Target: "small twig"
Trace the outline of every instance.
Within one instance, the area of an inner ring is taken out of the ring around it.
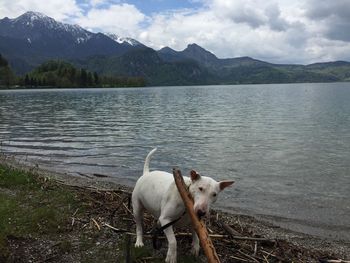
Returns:
[[[257,241],[255,241],[254,247],[254,251],[253,256],[256,256],[257,250],[257,246],[258,248],[257,243]]]
[[[248,260],[240,258],[236,256],[231,256],[229,257],[240,261],[246,262],[250,262]]]
[[[127,234],[128,230],[123,229],[119,229],[112,226],[106,223],[105,223],[102,225],[111,229],[115,232],[119,232],[118,233],[122,232],[126,232]]]
[[[92,218],[92,220],[96,226],[98,230],[101,230],[101,227],[100,226],[94,218]]]
[[[272,251],[270,252],[264,251],[266,250],[261,250],[261,252],[267,254],[267,257],[271,256],[279,260],[284,260],[282,258],[272,253]]]
[[[262,255],[264,259],[267,263],[269,263],[269,262],[266,256],[264,255]]]
[[[124,204],[126,203],[123,203],[124,208],[131,214],[133,214],[131,210]]]
[[[240,221],[239,218],[237,220],[239,225],[241,229],[241,232],[243,232],[243,230],[244,230]]]
[[[79,209],[78,207],[73,214],[72,217],[74,217],[77,213]]]
[[[239,253],[252,260],[255,262],[259,262],[258,263],[260,262],[255,258],[245,253],[240,250],[238,250],[238,254]]]

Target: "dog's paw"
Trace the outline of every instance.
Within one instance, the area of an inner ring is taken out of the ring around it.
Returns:
[[[144,245],[142,241],[138,240],[137,240],[135,244],[136,249],[138,247],[143,247]]]
[[[191,250],[191,254],[196,257],[198,257],[200,249],[200,247],[197,243],[197,245],[192,244]]]
[[[169,253],[167,253],[167,256],[165,262],[168,263],[176,263],[176,255]]]

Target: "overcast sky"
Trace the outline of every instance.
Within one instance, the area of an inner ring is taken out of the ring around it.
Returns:
[[[119,35],[132,37],[155,49],[168,46],[176,50],[182,50],[190,43],[197,43],[221,58],[230,57],[246,56],[277,63],[298,63],[305,64],[324,61],[345,60],[350,61],[350,0],[179,0],[175,1],[163,0],[135,0],[131,1],[109,0],[0,0],[0,17],[6,17],[14,18],[27,11],[38,11],[63,22],[77,24],[89,30],[114,33]]]

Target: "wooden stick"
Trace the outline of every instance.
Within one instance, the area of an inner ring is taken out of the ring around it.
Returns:
[[[216,223],[219,227],[223,228],[226,232],[232,236],[240,237],[242,236],[239,232],[235,230],[227,224],[220,220],[217,220]]]
[[[219,222],[216,222],[219,226],[223,228],[231,237],[232,238],[238,240],[255,241],[270,242],[274,243],[277,241],[273,239],[263,238],[250,237],[240,236],[240,233],[235,230],[232,228],[227,224],[221,221],[217,221]],[[239,236],[236,235],[238,234]]]
[[[209,263],[220,263],[220,259],[219,259],[214,246],[210,238],[206,228],[203,222],[198,219],[194,211],[193,204],[193,199],[188,191],[182,176],[180,170],[176,168],[173,169],[173,174],[175,181],[176,185],[185,205],[187,213],[189,214],[192,224],[199,238],[201,246],[207,258]]]

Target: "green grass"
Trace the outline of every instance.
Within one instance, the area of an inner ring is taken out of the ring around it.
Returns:
[[[0,259],[8,254],[7,241],[7,236],[23,237],[23,238],[39,236],[45,234],[57,234],[64,230],[70,217],[79,206],[79,203],[75,199],[74,193],[58,187],[46,182],[44,184],[37,175],[33,173],[25,172],[0,165]]]
[[[79,192],[73,191],[69,188],[59,186],[53,182],[45,180],[34,173],[20,171],[0,164],[0,262],[6,262],[15,252],[9,247],[8,240],[13,240],[13,237],[30,242],[35,239],[44,240],[49,240],[57,244],[60,253],[76,255],[81,262],[115,262],[116,258],[116,251],[118,251],[118,262],[123,262],[123,257],[126,247],[126,241],[121,238],[114,243],[105,242],[114,238],[113,234],[107,232],[88,230],[90,231],[72,230],[71,225],[71,217],[78,208],[78,212],[75,217],[84,218],[89,218],[90,209],[88,203],[81,197]],[[131,239],[131,254],[132,262],[140,262],[140,259],[154,256],[154,252],[151,247],[135,248]],[[189,256],[178,255],[179,262],[188,263],[199,262]],[[164,262],[163,255],[159,255],[151,261],[153,263]]]
[[[34,189],[39,187],[39,184],[37,182],[37,175],[28,173],[2,165],[0,165],[0,187],[3,188],[12,189],[10,190]]]
[[[148,261],[146,262],[159,263],[163,263],[165,259],[166,258],[162,257],[167,255],[159,255],[155,257],[154,256],[154,251],[153,249],[146,246],[138,248],[133,247],[135,246],[131,242],[130,251],[130,256],[131,262],[143,262],[143,258],[152,258],[152,261]],[[178,252],[178,262],[185,263],[196,263],[201,262],[193,256],[191,255],[182,255]],[[119,244],[122,246],[120,247],[124,252],[126,248],[126,242]],[[119,260],[121,261],[119,262],[125,262],[125,256],[122,256]]]

